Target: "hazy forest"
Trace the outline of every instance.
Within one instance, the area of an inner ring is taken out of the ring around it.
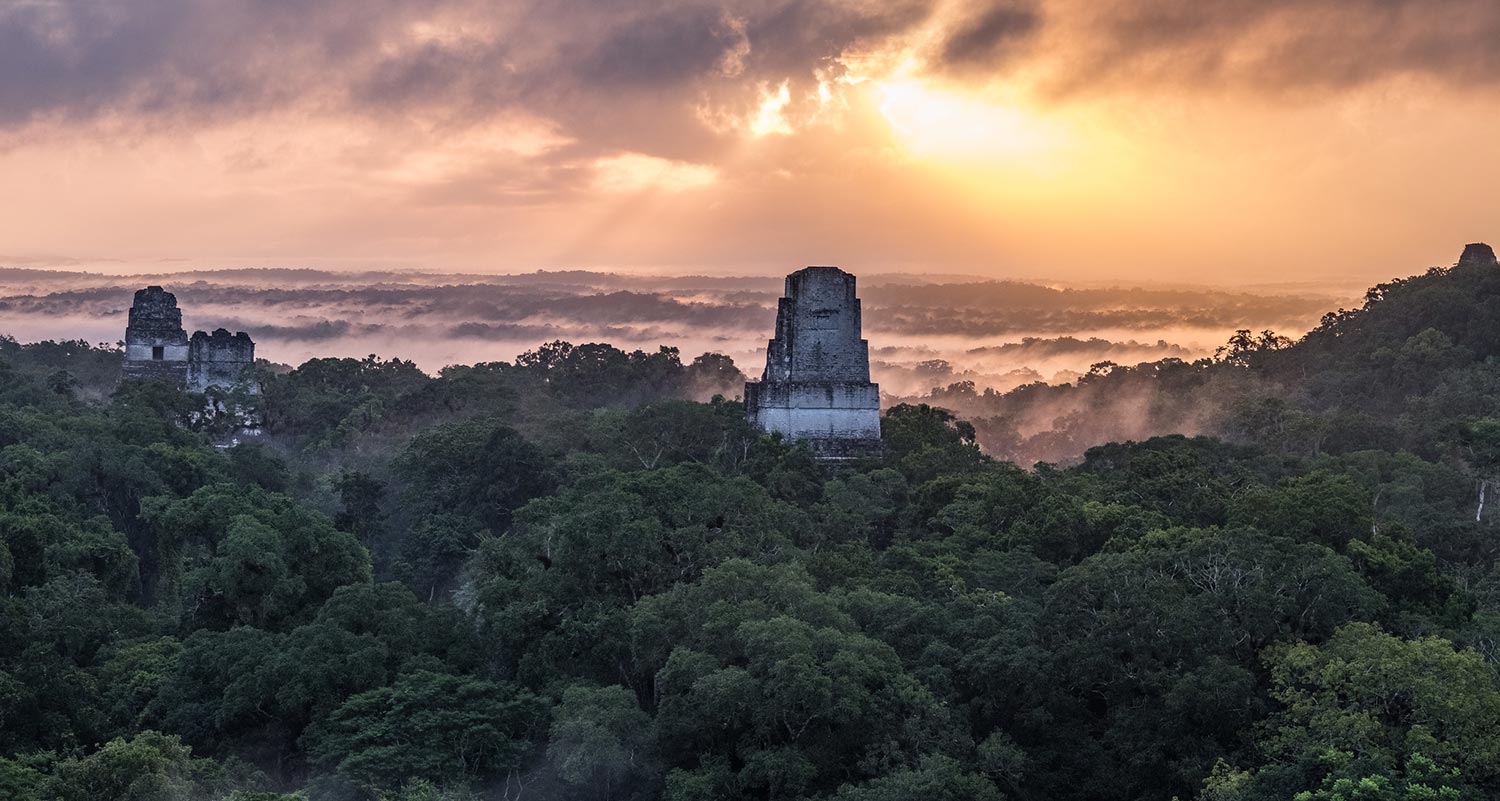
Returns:
[[[221,399],[255,406],[265,432],[231,447],[235,419],[203,415],[205,399],[158,383],[118,382],[121,352],[80,342],[0,343],[0,797],[22,801],[291,801],[626,800],[931,801],[1200,799],[1204,801],[1456,801],[1500,796],[1500,498],[1500,269],[1467,264],[1373,287],[1361,308],[1331,313],[1302,340],[1241,331],[1211,359],[1099,366],[1074,383],[985,393],[963,383],[885,409],[883,458],[829,472],[806,451],[751,430],[736,399],[744,374],[726,357],[552,342],[507,362],[448,367],[434,377],[399,359],[313,359],[290,371],[264,364],[261,396]]]

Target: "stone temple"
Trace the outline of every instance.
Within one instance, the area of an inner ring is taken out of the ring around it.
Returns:
[[[163,380],[190,391],[203,392],[212,386],[227,388],[243,386],[254,394],[257,388],[248,370],[254,363],[254,343],[245,332],[232,334],[221,327],[210,334],[198,330],[189,338],[182,326],[182,315],[174,295],[159,286],[150,286],[135,293],[126,331],[123,371],[124,378]]]
[[[855,276],[832,266],[810,266],[786,277],[784,296],[779,300],[775,336],[768,344],[766,369],[760,382],[747,382],[745,390],[746,417],[763,431],[782,434],[786,439],[806,441],[821,459],[848,459],[880,452],[880,411],[878,386],[870,381],[867,342],[861,338],[861,310],[855,287]]]
[[[1500,264],[1492,247],[1484,243],[1469,243],[1465,248],[1459,259],[1458,265],[1495,266]]]
[[[254,343],[246,332],[231,333],[223,328],[217,328],[210,334],[200,331],[195,332],[189,340],[187,386],[194,391],[202,392],[211,386],[229,388],[243,383],[254,392],[255,386],[253,381],[249,381],[250,369],[254,363]]]
[[[124,374],[126,378],[161,380],[181,386],[186,386],[188,370],[189,340],[182,326],[181,313],[174,295],[165,291],[159,286],[150,286],[135,293],[133,304],[129,311],[125,342]]]

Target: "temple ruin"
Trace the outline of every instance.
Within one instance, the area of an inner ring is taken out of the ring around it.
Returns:
[[[768,344],[766,367],[761,381],[745,384],[746,417],[761,430],[808,443],[821,459],[845,459],[878,453],[880,446],[880,411],[878,386],[870,381],[867,342],[861,338],[861,310],[855,287],[855,276],[832,266],[812,266],[786,276],[784,296],[779,300],[775,336]]]
[[[189,338],[182,326],[181,312],[174,295],[165,291],[159,286],[151,286],[136,292],[129,313],[125,339],[125,353],[123,370],[125,378],[162,380],[180,386],[186,386],[188,370]]]
[[[241,332],[233,334],[221,327],[210,334],[197,330],[190,339],[182,326],[182,315],[175,296],[158,285],[136,291],[129,314],[126,332],[123,374],[125,378],[162,380],[193,392],[206,392],[211,386],[226,389],[241,387],[253,393],[258,390],[249,370],[254,363],[254,344],[248,334]]]
[[[1458,262],[1458,266],[1472,265],[1479,266],[1496,266],[1500,264],[1492,247],[1485,243],[1469,243],[1465,248]]]
[[[254,365],[254,343],[246,332],[231,333],[223,328],[217,328],[210,334],[200,331],[194,332],[189,342],[187,386],[194,391],[202,392],[211,386],[229,388],[245,382],[249,369]]]

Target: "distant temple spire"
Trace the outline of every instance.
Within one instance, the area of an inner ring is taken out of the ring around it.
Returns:
[[[879,389],[869,378],[868,343],[861,338],[861,307],[855,291],[855,276],[834,267],[811,266],[786,277],[784,297],[779,300],[775,336],[768,344],[766,367],[761,381],[745,384],[746,418],[766,432],[777,432],[789,439],[806,441],[822,459],[845,459],[878,452],[880,442]]]
[[[1492,247],[1484,243],[1469,243],[1465,248],[1458,262],[1459,266],[1468,265],[1493,266],[1500,264]]]

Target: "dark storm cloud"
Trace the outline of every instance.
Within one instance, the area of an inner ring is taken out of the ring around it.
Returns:
[[[888,36],[905,32],[928,19],[937,3],[924,0],[891,0],[883,2],[795,0],[791,2],[760,4],[742,4],[757,10],[743,12],[733,3],[725,4],[729,14],[745,19],[745,31],[753,49],[745,59],[748,71],[757,74],[808,73],[861,41],[878,41]]]
[[[348,76],[347,102],[356,109],[397,109],[428,104],[435,98],[462,98],[476,111],[493,110],[513,102],[517,83],[508,76],[504,64],[505,44],[497,42],[471,42],[454,44],[429,43],[400,53],[389,54],[373,60],[367,67]]]
[[[715,138],[696,117],[704,103],[740,114],[754,109],[765,86],[787,80],[807,91],[815,85],[815,73],[858,42],[901,33],[931,14],[932,0],[887,3],[856,0],[787,0],[745,3],[595,0],[565,3],[464,0],[402,3],[391,0],[338,0],[314,4],[258,0],[201,3],[190,0],[25,0],[0,4],[0,129],[45,120],[75,122],[105,117],[162,124],[196,122],[306,104],[319,110],[380,116],[420,110],[454,125],[480,120],[508,111],[545,117],[577,140],[573,152],[625,147],[661,155],[702,152]]]
[[[372,2],[372,16],[321,14],[299,4],[234,2],[205,4],[184,0],[142,0],[91,2],[25,0],[0,4],[0,123],[15,125],[44,114],[75,118],[116,110],[151,116],[189,109],[210,110],[226,106],[256,106],[281,100],[307,86],[280,80],[288,69],[309,60],[328,61],[355,53],[369,43],[375,22],[386,9]]]
[[[502,0],[340,0],[311,4],[279,0],[14,0],[0,4],[0,133],[40,121],[189,124],[296,107],[377,117],[420,112],[444,125],[463,125],[515,111],[548,120],[573,141],[565,154],[576,157],[628,149],[672,158],[710,160],[729,145],[700,119],[705,107],[739,115],[753,112],[767,86],[790,85],[789,116],[796,117],[822,77],[838,75],[842,54],[881,50],[931,22],[941,34],[925,55],[932,70],[968,75],[998,75],[1024,62],[1064,92],[1146,83],[1337,88],[1404,74],[1425,74],[1457,84],[1494,83],[1500,75],[1500,4],[1490,0],[996,0],[977,7],[923,0],[593,1],[554,3]],[[548,182],[578,181],[557,173]]]
[[[1425,75],[1459,85],[1500,82],[1500,3],[1488,0],[1190,0],[1091,0],[1078,6],[1082,18],[1068,36],[1077,46],[1070,49],[1067,68],[1057,71],[1062,89],[1087,91],[1104,85],[1161,83],[1270,88],[1339,89],[1399,75]]]
[[[570,42],[576,74],[589,84],[607,87],[663,87],[682,83],[712,72],[734,45],[735,31],[723,23],[721,13],[710,8],[687,5],[677,9],[669,8],[631,20],[598,42]]]
[[[1005,0],[965,20],[949,32],[941,47],[940,60],[944,65],[961,68],[974,66],[993,68],[1013,56],[1012,47],[1030,36],[1037,28],[1041,20],[1038,10],[1030,4],[1023,4]]]
[[[1119,87],[1172,85],[1211,88],[1337,90],[1405,74],[1426,76],[1457,85],[1500,83],[1500,4],[1490,0],[1099,0],[1001,0],[981,11],[962,15],[948,25],[939,46],[930,55],[933,69],[958,73],[998,72],[1022,62],[1041,65],[1052,89],[1067,92],[1105,91]]]

